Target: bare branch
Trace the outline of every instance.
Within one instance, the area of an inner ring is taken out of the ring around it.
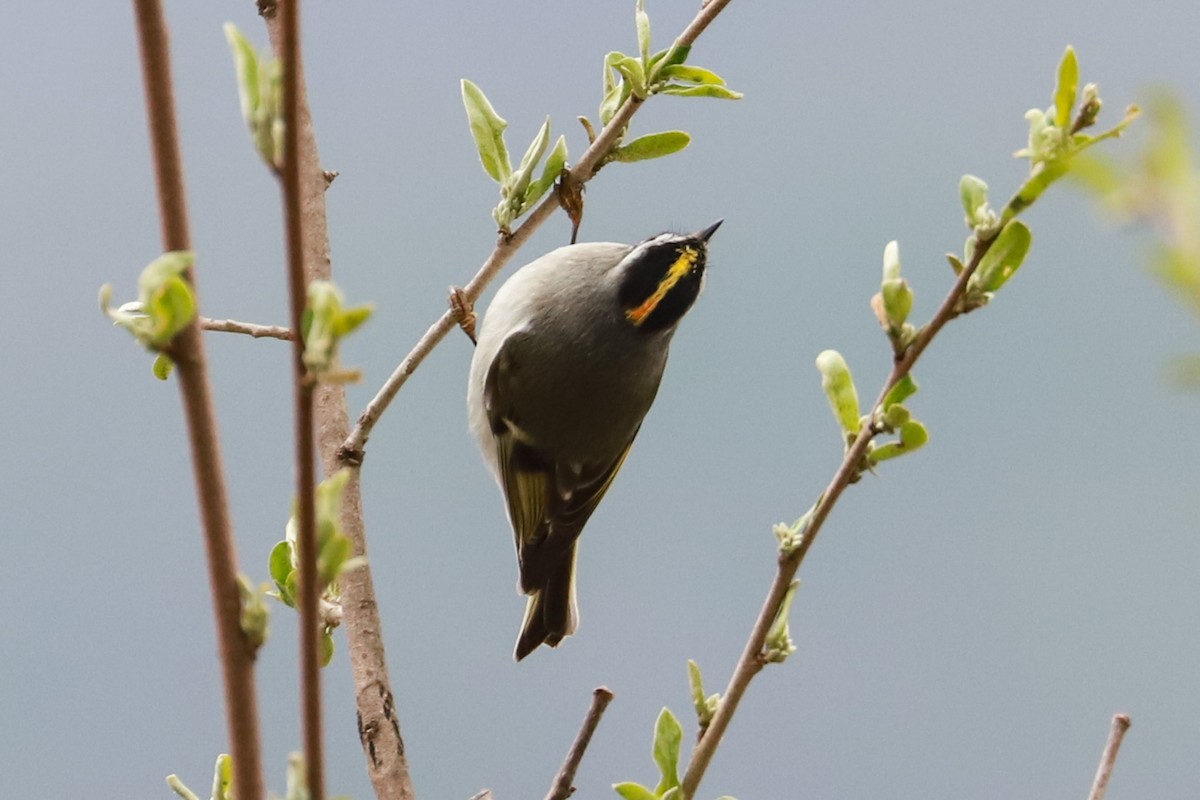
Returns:
[[[1103,800],[1115,763],[1116,758],[1125,734],[1131,725],[1131,718],[1125,714],[1115,714],[1112,720],[1109,737],[1105,746],[1089,796],[1089,800]]]
[[[591,707],[562,767],[558,773],[545,800],[566,800],[575,790],[573,783],[577,771],[592,736],[595,731],[608,704],[612,701],[614,694],[604,686],[594,689]]]
[[[207,331],[222,332],[248,335],[254,338],[272,338],[284,340],[292,339],[291,329],[287,327],[262,325],[251,323],[246,323],[228,319],[222,320],[200,317],[199,321],[202,329]]]
[[[236,795],[244,800],[261,800],[264,794],[257,699],[253,673],[255,650],[242,634],[235,548],[202,337],[198,320],[194,319],[171,343],[168,353],[176,365],[190,445],[194,478],[205,540],[213,606],[224,685],[224,698]],[[135,11],[158,196],[163,248],[168,251],[191,249],[181,159],[178,139],[167,28],[160,0],[134,0]],[[195,273],[189,268],[187,277],[195,295]]]

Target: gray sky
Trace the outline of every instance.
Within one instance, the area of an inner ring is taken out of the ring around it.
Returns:
[[[516,666],[510,654],[521,616],[511,539],[499,494],[467,434],[463,396],[471,345],[455,334],[421,368],[372,437],[363,478],[367,523],[403,731],[421,798],[464,798],[489,786],[500,800],[544,794],[599,683],[617,693],[578,776],[579,798],[612,798],[611,782],[657,780],[648,749],[654,718],[668,704],[692,731],[685,662],[699,660],[713,692],[723,688],[774,572],[772,523],[797,517],[826,485],[842,453],[812,359],[828,346],[845,353],[863,394],[873,396],[889,365],[888,347],[868,308],[886,241],[896,238],[924,320],[952,282],[942,254],[962,247],[958,176],[981,175],[1000,203],[1021,181],[1026,108],[1047,105],[1064,45],[1076,45],[1085,81],[1099,81],[1110,121],[1154,84],[1171,84],[1200,109],[1200,7],[1190,0],[1035,3],[794,4],[735,1],[697,45],[693,59],[747,93],[740,103],[657,97],[635,118],[635,133],[682,127],[695,137],[687,152],[658,162],[607,167],[590,186],[582,239],[625,241],[727,219],[713,242],[708,290],[681,327],[662,389],[630,458],[582,539],[579,635]],[[1113,712],[1134,717],[1109,797],[1194,798],[1200,781],[1200,597],[1194,418],[1199,396],[1170,392],[1163,377],[1170,356],[1196,350],[1197,323],[1144,273],[1147,238],[1110,228],[1078,193],[1060,186],[1028,213],[1035,246],[1022,272],[987,311],[952,324],[916,371],[922,391],[908,404],[933,434],[924,451],[883,467],[845,495],[804,567],[792,624],[799,652],[756,680],[702,787],[702,797],[941,798],[1077,797],[1086,794]],[[149,357],[95,310],[98,285],[112,281],[123,300],[160,247],[131,11],[127,4],[8,4],[0,69],[4,179],[0,233],[5,272],[2,508],[9,603],[0,650],[0,757],[6,796],[166,797],[168,772],[207,792],[213,758],[226,746],[210,608],[176,387],[152,380]],[[585,145],[575,115],[595,115],[604,52],[635,49],[632,3],[447,3],[306,4],[306,59],[323,164],[342,173],[328,195],[336,279],[353,301],[375,301],[378,312],[343,354],[367,374],[349,401],[353,415],[444,306],[447,285],[466,282],[490,250],[495,191],[473,154],[457,80],[476,80],[509,123],[510,148],[520,153],[547,112],[577,156]],[[168,4],[202,308],[208,315],[280,324],[285,318],[278,192],[244,133],[221,23],[232,19],[262,46],[267,36],[248,1]],[[292,479],[287,351],[281,343],[211,334],[208,342],[243,568],[261,580],[288,513]],[[280,608],[258,670],[270,784],[282,791],[285,754],[299,745],[294,614]],[[341,635],[327,678],[329,790],[368,798]],[[649,0],[659,47],[691,20],[695,4]],[[519,264],[567,241],[568,223],[556,216],[519,255]],[[1132,156],[1144,138],[1137,133],[1107,151]]]

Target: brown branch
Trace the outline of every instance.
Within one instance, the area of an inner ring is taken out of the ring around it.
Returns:
[[[254,648],[245,640],[240,624],[241,610],[233,535],[205,355],[198,320],[194,319],[170,344],[169,353],[176,366],[188,433],[195,483],[205,542],[223,680],[225,706],[236,793],[243,800],[260,800],[264,795],[257,700],[254,678]],[[190,250],[190,243],[182,166],[176,126],[167,26],[159,0],[134,0],[164,250]],[[188,270],[187,279],[196,294],[194,271]]]
[[[1115,714],[1112,720],[1109,737],[1105,746],[1089,796],[1089,800],[1103,800],[1115,763],[1116,758],[1125,734],[1131,725],[1131,720],[1129,716],[1124,714]]]
[[[343,624],[353,676],[359,731],[369,777],[378,800],[410,800],[415,797],[388,672],[380,619],[369,564],[339,577],[345,614]],[[296,91],[301,179],[301,206],[305,222],[303,234],[304,263],[307,281],[332,278],[325,197],[330,180],[322,169],[304,81],[300,80]],[[344,385],[321,383],[315,389],[317,446],[326,476],[344,465],[337,454],[350,429]],[[354,469],[342,499],[342,532],[352,539],[356,556],[367,556],[359,475]],[[274,0],[258,0],[275,54],[282,51],[281,25]]]
[[[573,783],[577,771],[585,752],[606,708],[615,695],[610,690],[602,686],[594,689],[592,703],[581,728],[569,751],[565,761],[557,775],[545,800],[565,800],[572,795],[575,790]]]
[[[457,324],[461,315],[453,309],[449,309],[431,326],[393,372],[361,414],[354,429],[342,445],[343,456],[348,464],[361,460],[363,448],[374,426],[407,380],[428,355]],[[559,207],[556,193],[551,193],[529,215],[522,224],[506,236],[501,234],[492,252],[462,291],[462,295],[468,303],[473,304],[514,254]],[[594,176],[644,100],[632,96],[617,112],[569,172],[568,182],[582,185]],[[677,46],[690,46],[720,12],[729,4],[730,0],[709,0],[676,41]]]
[[[891,372],[851,446],[847,449],[841,464],[815,506],[807,528],[795,549],[780,555],[776,575],[744,649],[709,725],[697,742],[686,772],[681,782],[683,800],[689,800],[694,796],[727,727],[753,677],[765,667],[764,647],[767,634],[778,614],[791,583],[826,519],[842,494],[860,473],[871,442],[880,432],[873,421],[890,391],[908,374],[937,334],[949,321],[962,313],[960,303],[966,293],[968,284],[984,255],[995,241],[994,237],[977,243],[972,259],[961,272],[952,288],[928,324],[923,327],[902,355],[895,360]]]
[[[248,335],[254,338],[272,338],[284,340],[292,339],[291,329],[287,327],[262,325],[226,319],[222,320],[200,317],[199,322],[202,329],[207,331],[231,333]]]
[[[300,651],[303,736],[308,796],[315,800],[325,800],[324,757],[322,741],[321,668],[320,580],[317,571],[318,554],[315,517],[314,415],[313,384],[304,361],[305,345],[300,335],[292,339],[297,513],[297,544],[300,579],[299,591]],[[301,163],[298,89],[303,69],[300,40],[300,0],[285,0],[281,15],[282,43],[280,54],[283,70],[284,155],[281,173],[285,216],[288,285],[291,329],[300,332],[307,303],[301,183]]]

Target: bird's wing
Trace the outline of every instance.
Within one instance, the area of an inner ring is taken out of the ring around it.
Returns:
[[[574,543],[622,465],[636,436],[636,430],[617,457],[597,464],[558,463],[539,450],[535,442],[521,440],[521,421],[506,400],[520,376],[519,351],[529,332],[519,331],[507,337],[490,365],[484,384],[484,405],[496,443],[498,463],[519,559],[522,591],[535,592],[545,585],[551,568]]]

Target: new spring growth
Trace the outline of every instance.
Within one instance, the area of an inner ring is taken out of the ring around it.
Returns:
[[[793,523],[789,525],[785,523],[776,523],[773,527],[773,532],[778,541],[780,554],[786,557],[795,551],[801,544],[806,534],[817,505],[814,505]]]
[[[259,54],[248,40],[233,23],[225,23],[224,32],[234,60],[242,116],[251,134],[256,149],[266,164],[277,172],[282,168],[283,160],[284,123],[282,105],[282,72],[280,61],[267,53]]]
[[[270,584],[263,584],[257,588],[246,575],[239,574],[237,578],[241,611],[240,618],[240,625],[242,632],[251,648],[256,650],[266,642],[269,629],[269,609],[265,601]]]
[[[154,375],[165,380],[172,364],[162,351],[178,333],[190,323],[197,313],[196,303],[185,274],[194,262],[194,254],[187,251],[170,251],[160,256],[144,268],[138,279],[138,300],[121,305],[118,309],[111,309],[112,285],[102,285],[99,295],[100,309],[112,320],[114,325],[128,331],[148,349],[159,354],[154,365]]]
[[[231,756],[227,754],[220,754],[216,760],[211,795],[211,800],[230,800],[233,786],[233,769]],[[165,778],[168,785],[182,800],[201,800],[198,796],[185,785],[174,773]]]
[[[796,648],[794,643],[790,636],[789,621],[790,609],[800,582],[796,579],[790,585],[781,604],[774,620],[765,638],[763,656],[768,663],[781,663],[791,654],[795,652]]]
[[[996,225],[996,214],[988,207],[988,186],[983,180],[975,176],[967,174],[961,177],[959,188],[967,227],[973,230],[989,230]]]
[[[365,557],[353,556],[353,543],[340,529],[342,497],[350,477],[350,470],[344,467],[316,486],[316,524],[318,555],[317,565],[318,579],[321,590],[319,612],[323,627],[322,645],[322,666],[327,665],[333,654],[332,630],[341,623],[342,609],[338,578],[343,574],[365,563]],[[268,593],[290,607],[296,607],[299,585],[299,559],[296,543],[298,521],[294,510],[287,524],[285,539],[276,544],[269,557],[269,572],[277,591]]]
[[[612,785],[617,794],[625,800],[679,800],[680,785],[678,773],[678,766],[683,733],[680,723],[670,710],[664,707],[656,722],[652,748],[652,757],[659,769],[661,777],[657,786],[654,790],[635,782],[625,782]]]
[[[700,668],[694,660],[688,660],[688,666],[690,691],[700,730],[704,731],[708,726],[720,703],[720,693],[715,693],[706,697],[704,690],[703,680]]]
[[[883,275],[880,292],[872,297],[871,306],[881,326],[887,333],[897,354],[901,353],[916,335],[915,329],[906,322],[912,308],[913,300],[913,292],[907,283],[901,276],[901,266],[898,253],[898,243],[893,240],[886,245],[883,257]]]
[[[860,429],[860,415],[858,398],[852,376],[844,359],[836,350],[825,350],[817,356],[816,365],[822,376],[822,385],[832,410],[844,433],[847,444],[851,443]]]
[[[339,347],[341,340],[363,324],[370,316],[373,310],[371,304],[347,308],[340,290],[330,281],[314,280],[307,287],[307,305],[302,318],[302,333],[305,345],[303,360],[311,376],[327,382],[349,382],[359,380],[360,374],[354,371],[341,371],[339,359]]]
[[[564,136],[558,137],[536,180],[534,174],[548,147],[550,134],[550,118],[547,116],[526,151],[517,169],[513,171],[504,134],[509,124],[499,116],[481,89],[471,81],[464,78],[461,82],[461,93],[471,132],[481,163],[486,173],[499,185],[501,200],[491,214],[500,231],[508,234],[514,221],[529,210],[551,188],[567,162],[567,147]]]

